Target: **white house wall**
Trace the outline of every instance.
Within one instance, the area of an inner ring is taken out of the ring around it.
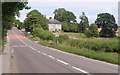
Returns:
[[[49,31],[61,30],[61,24],[48,24],[49,28]]]

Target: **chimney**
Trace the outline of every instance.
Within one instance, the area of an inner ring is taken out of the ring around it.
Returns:
[[[52,19],[52,17],[49,17],[49,19]]]

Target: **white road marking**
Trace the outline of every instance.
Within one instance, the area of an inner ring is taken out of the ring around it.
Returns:
[[[33,50],[37,51],[38,50],[34,48]]]
[[[38,51],[36,52],[40,53],[42,52]]]
[[[58,59],[56,60],[66,65],[68,65],[68,63],[64,61]]]
[[[34,48],[32,47],[30,48],[34,50]]]
[[[26,46],[11,46],[14,47],[28,47]]]
[[[47,55],[46,53],[42,52],[42,54]]]
[[[14,53],[14,50],[12,48],[12,53]]]
[[[72,68],[84,73],[88,73],[87,74],[89,73],[79,68],[72,66]]]
[[[49,55],[47,56],[53,59],[55,59],[53,56]]]

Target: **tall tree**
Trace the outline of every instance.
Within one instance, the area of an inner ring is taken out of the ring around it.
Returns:
[[[24,20],[24,24],[25,26],[27,31],[31,31],[32,33],[33,29],[33,28],[38,27],[45,29],[48,29],[48,22],[46,18],[37,10],[33,10],[29,12],[26,17],[28,17]]]
[[[19,14],[19,10],[22,10],[23,8],[27,8],[27,4],[29,3],[26,2],[2,2],[2,22],[3,28],[7,29],[10,29],[12,26],[11,21],[14,19],[11,19],[15,16],[18,16]],[[9,27],[10,28],[8,28],[8,27]]]
[[[83,11],[82,14],[80,17],[81,20],[79,26],[79,31],[84,33],[86,29],[89,25],[89,22],[87,17]]]
[[[99,33],[101,37],[114,37],[115,35],[115,31],[117,31],[118,26],[117,26],[114,16],[108,13],[101,13],[97,15],[97,19],[96,19],[95,23],[100,29],[101,27],[101,29],[100,33]]]
[[[11,28],[13,24],[12,24],[14,20],[15,22],[15,16],[19,14],[19,11],[25,8],[28,9],[28,5],[27,7],[28,2],[21,2],[21,0],[18,1],[20,2],[1,2],[2,4],[2,37],[3,41],[2,42],[4,46],[5,35],[6,36],[7,29],[11,29]]]
[[[76,22],[76,17],[73,12],[65,10],[64,8],[59,8],[55,10],[54,13],[55,14],[54,19],[56,19],[60,21],[61,22]]]

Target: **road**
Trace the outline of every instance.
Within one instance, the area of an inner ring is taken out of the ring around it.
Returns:
[[[113,64],[108,63],[96,60],[90,59],[85,57],[72,54],[64,52],[61,51],[53,48],[48,48],[50,47],[43,46],[30,40],[24,36],[23,32],[15,28],[12,28],[14,29],[8,31],[8,35],[10,40],[10,44],[12,48],[12,52],[14,53],[14,59],[15,69],[16,73],[83,73],[87,74],[94,73],[118,73],[118,66]]]

